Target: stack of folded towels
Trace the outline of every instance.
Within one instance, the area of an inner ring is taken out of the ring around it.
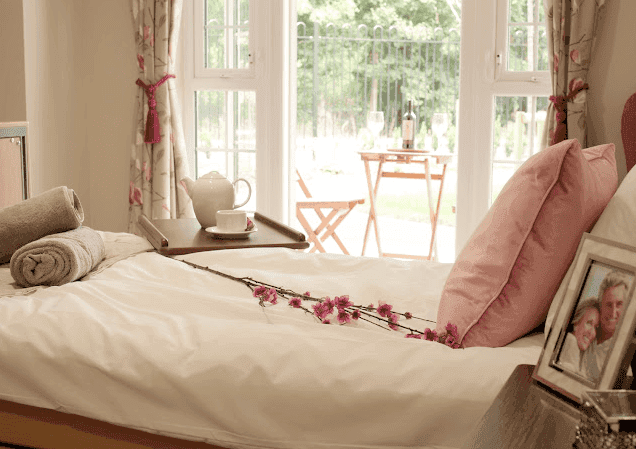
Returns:
[[[79,199],[73,190],[62,185],[14,205],[0,209],[0,264],[10,263],[10,271],[17,284],[23,287],[42,285],[56,286],[77,280],[90,272],[105,256],[105,248],[102,238],[96,231],[82,225],[84,214]]]

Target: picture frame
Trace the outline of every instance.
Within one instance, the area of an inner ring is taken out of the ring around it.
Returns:
[[[548,335],[541,355],[533,373],[533,378],[553,390],[579,403],[583,402],[583,392],[590,390],[606,390],[629,387],[625,381],[636,346],[634,335],[636,324],[636,248],[586,233],[580,241],[559,307]]]
[[[6,122],[0,124],[0,208],[10,206],[31,197],[31,184],[28,141],[28,122]]]

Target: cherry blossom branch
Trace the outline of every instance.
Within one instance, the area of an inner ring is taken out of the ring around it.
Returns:
[[[277,304],[279,297],[288,301],[288,305],[294,308],[298,308],[310,314],[320,322],[326,324],[332,324],[328,317],[337,311],[335,319],[342,325],[360,319],[387,330],[397,330],[401,328],[409,331],[406,338],[416,338],[439,342],[453,348],[459,348],[457,327],[448,322],[444,333],[438,335],[436,331],[428,328],[422,331],[397,323],[400,315],[407,319],[416,319],[433,323],[433,321],[413,316],[410,312],[401,313],[392,311],[392,305],[380,302],[377,308],[371,304],[367,306],[356,305],[350,301],[348,296],[335,296],[333,300],[329,297],[317,298],[312,297],[309,292],[299,294],[291,290],[255,280],[249,277],[237,277],[206,267],[183,260],[177,259],[182,262],[195,268],[200,269],[243,284],[250,288],[254,297],[258,298],[260,306],[266,307],[266,303],[273,305]],[[316,303],[311,307],[313,311],[302,305],[302,301],[312,301]],[[387,327],[372,320],[386,323]]]

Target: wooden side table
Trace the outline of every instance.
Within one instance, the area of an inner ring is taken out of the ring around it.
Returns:
[[[225,249],[232,249],[258,247],[285,247],[295,249],[307,249],[310,245],[304,234],[259,213],[255,212],[253,216],[249,217],[254,223],[258,230],[245,239],[218,239],[203,230],[196,218],[176,219],[164,219],[150,220],[142,214],[139,218],[139,227],[144,235],[161,255],[180,255],[196,252]]]
[[[386,151],[360,151],[359,153],[364,163],[370,200],[370,209],[363,241],[362,255],[364,255],[371,225],[374,225],[376,241],[380,257],[394,257],[433,260],[437,261],[438,254],[437,249],[436,233],[443,189],[447,166],[452,162],[453,157],[452,153],[429,153],[414,151],[406,151],[388,150]],[[429,252],[426,256],[399,254],[383,253],[381,247],[376,208],[376,201],[380,180],[385,177],[408,179],[425,179],[427,184],[428,202],[431,225],[431,238]],[[424,173],[391,172],[382,170],[385,163],[409,164],[424,164]],[[431,180],[441,181],[436,206],[433,199]],[[442,165],[442,173],[430,173],[430,159],[434,159],[436,163]],[[378,163],[376,178],[374,183],[369,163],[373,161]]]
[[[582,416],[577,404],[555,394],[532,379],[533,365],[518,365],[486,413],[471,434],[462,449],[571,449],[575,440],[576,426]]]

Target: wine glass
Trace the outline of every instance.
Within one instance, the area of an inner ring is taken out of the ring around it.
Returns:
[[[378,138],[381,131],[384,127],[384,115],[382,111],[372,111],[368,113],[367,126],[373,135],[374,137],[374,149],[377,149],[379,147],[378,142]]]
[[[446,146],[447,146],[446,142],[442,143],[443,137],[448,129],[449,125],[448,120],[448,113],[434,113],[431,121],[431,125],[433,132],[437,137],[438,145],[438,150],[447,150]]]

